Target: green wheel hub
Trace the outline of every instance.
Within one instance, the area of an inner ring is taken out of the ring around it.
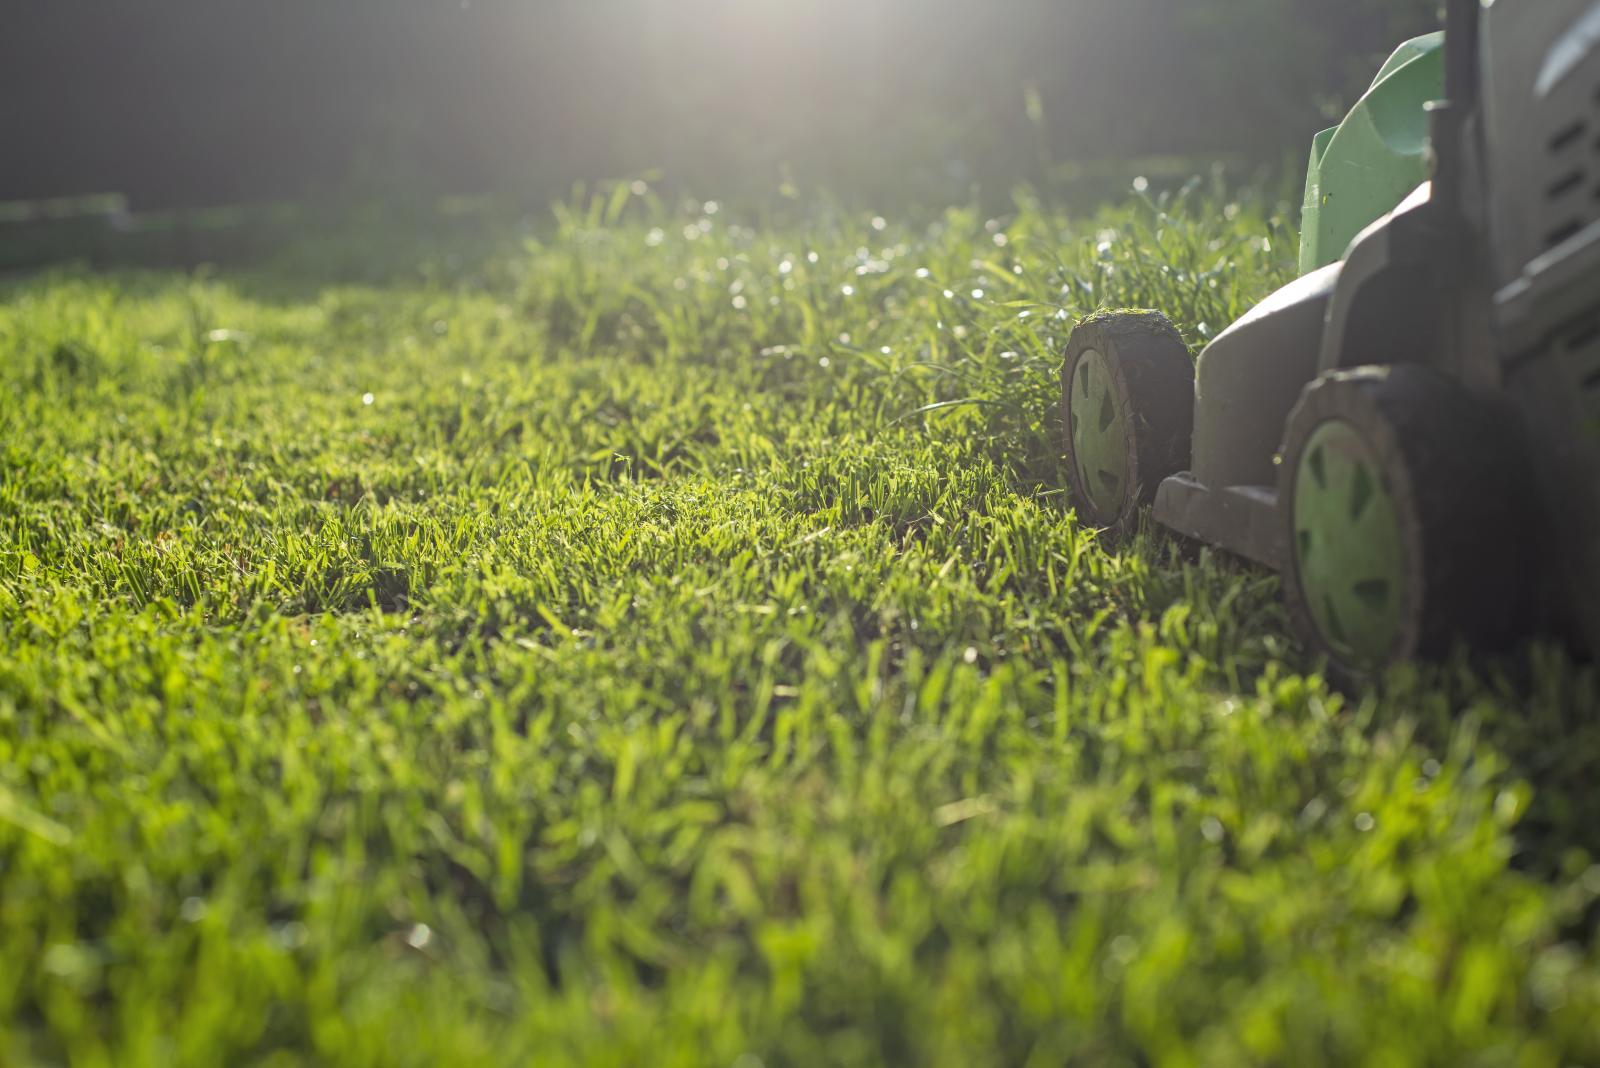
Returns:
[[[1403,628],[1406,608],[1404,590],[1404,539],[1399,511],[1375,451],[1351,423],[1333,418],[1315,429],[1299,457],[1292,502],[1295,536],[1294,563],[1302,592],[1323,640],[1342,658],[1371,667],[1386,662]]]
[[[1073,374],[1070,406],[1072,426],[1073,456],[1083,490],[1096,510],[1104,516],[1116,516],[1121,512],[1128,492],[1129,472],[1129,433],[1127,416],[1119,402],[1109,363],[1099,351],[1090,348],[1080,356]]]

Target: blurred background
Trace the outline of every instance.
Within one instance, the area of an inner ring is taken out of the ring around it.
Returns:
[[[1303,164],[1312,134],[1350,104],[1398,41],[1439,25],[1434,0],[412,0],[11,0],[0,50],[0,202],[117,192],[136,210],[285,202],[392,202],[459,194],[509,194],[532,204],[562,195],[576,181],[654,173],[705,196],[766,197],[791,188],[825,189],[848,201],[940,203],[1028,181],[1047,188],[1144,159],[1193,172],[1199,159],[1289,171]]]

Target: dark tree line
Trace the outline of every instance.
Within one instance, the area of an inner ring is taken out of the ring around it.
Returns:
[[[661,169],[704,190],[773,186],[782,173],[849,192],[1033,178],[1047,160],[1229,152],[1276,159],[1298,148],[1363,86],[1391,44],[1436,25],[1433,0],[634,0],[10,0],[0,49],[0,198],[121,190],[148,205],[414,192],[563,189],[573,180]]]

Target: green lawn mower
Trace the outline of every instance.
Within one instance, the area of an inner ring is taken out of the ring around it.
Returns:
[[[1440,655],[1461,640],[1477,648],[1503,647],[1542,630],[1567,633],[1600,655],[1600,3],[1595,0],[1449,0],[1444,32],[1404,44],[1343,123],[1315,138],[1307,184],[1299,279],[1271,296],[1192,358],[1179,333],[1158,313],[1107,313],[1085,320],[1069,339],[1061,380],[1068,468],[1080,517],[1125,533],[1148,503],[1161,525],[1279,570],[1292,615],[1305,636],[1339,671],[1362,678],[1398,661]]]

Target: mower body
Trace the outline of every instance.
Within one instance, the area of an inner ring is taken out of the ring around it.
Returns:
[[[1154,518],[1169,528],[1279,569],[1291,562],[1290,527],[1280,514],[1281,456],[1287,420],[1309,385],[1341,370],[1418,364],[1463,387],[1496,415],[1496,430],[1536,491],[1533,511],[1514,527],[1529,543],[1515,548],[1538,562],[1541,606],[1575,628],[1600,653],[1600,2],[1590,0],[1452,0],[1447,33],[1403,46],[1346,123],[1317,137],[1308,180],[1300,276],[1217,337],[1201,354],[1196,366],[1190,469],[1161,481],[1154,500]]]
[[[1340,260],[1358,233],[1390,211],[1429,177],[1427,104],[1444,96],[1444,34],[1434,33],[1407,42],[1398,48],[1342,123],[1316,135],[1308,165],[1301,229],[1300,272],[1306,274]]]

